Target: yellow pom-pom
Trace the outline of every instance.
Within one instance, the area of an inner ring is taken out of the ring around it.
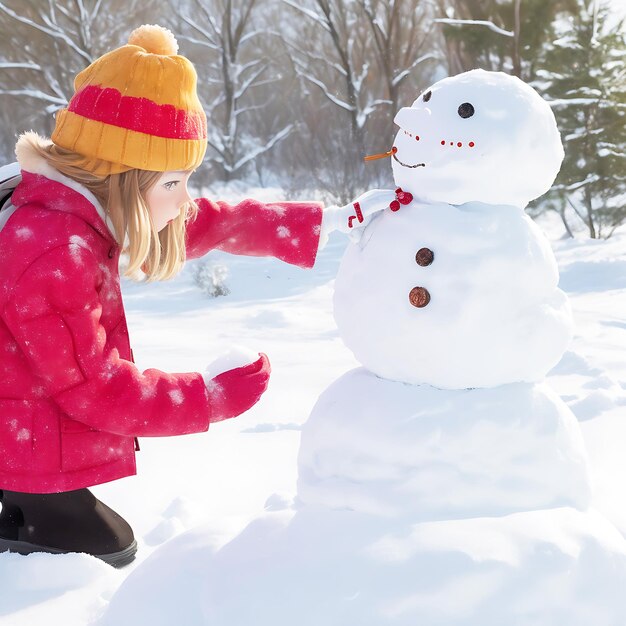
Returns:
[[[156,25],[142,25],[133,31],[130,35],[128,41],[129,44],[138,46],[144,49],[149,53],[163,55],[176,55],[178,52],[178,44],[172,32],[162,26]]]

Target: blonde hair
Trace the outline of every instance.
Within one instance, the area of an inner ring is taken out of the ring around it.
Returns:
[[[163,172],[134,169],[118,174],[97,175],[80,168],[77,164],[84,160],[83,156],[31,134],[28,138],[31,147],[57,171],[87,188],[100,202],[114,227],[116,240],[130,258],[123,275],[138,281],[140,269],[146,276],[147,282],[171,279],[179,273],[186,259],[185,242],[187,221],[195,219],[198,209],[194,202],[187,203],[181,207],[180,215],[158,232],[153,221],[145,199],[146,193],[156,182]]]

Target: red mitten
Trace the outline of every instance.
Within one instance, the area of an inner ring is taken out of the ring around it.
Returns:
[[[226,371],[214,377],[206,383],[210,398],[212,411],[210,421],[212,423],[237,416],[251,408],[258,401],[268,385],[271,367],[266,354],[260,353],[260,358],[251,364]]]

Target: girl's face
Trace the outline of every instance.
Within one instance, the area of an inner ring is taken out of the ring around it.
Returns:
[[[146,202],[157,231],[161,231],[171,221],[179,216],[183,205],[192,201],[187,189],[187,183],[192,171],[169,171],[161,174],[154,185],[146,193]]]

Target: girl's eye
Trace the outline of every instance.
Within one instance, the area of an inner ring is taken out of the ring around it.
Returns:
[[[163,185],[167,190],[171,190],[175,188],[179,181],[169,181]]]

